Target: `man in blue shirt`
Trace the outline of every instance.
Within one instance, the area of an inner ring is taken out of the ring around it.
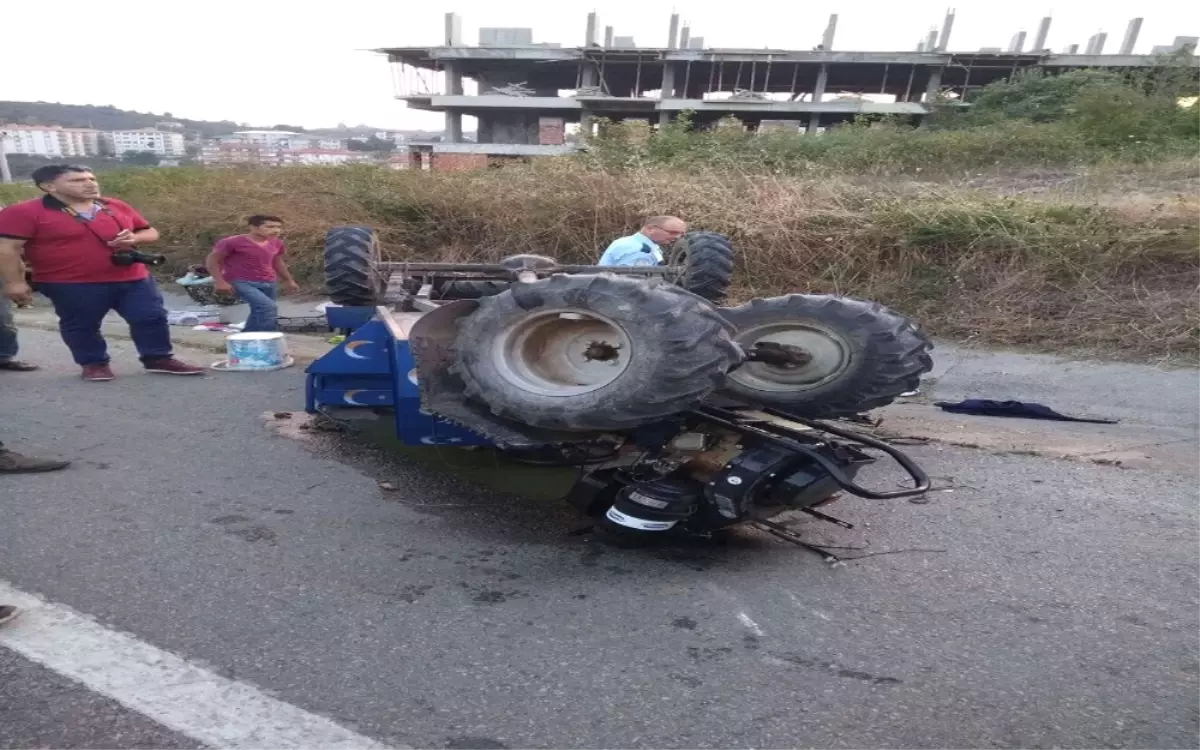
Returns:
[[[655,216],[646,221],[639,232],[613,241],[603,253],[598,263],[601,266],[649,266],[661,264],[664,260],[661,245],[673,243],[686,233],[687,227],[685,221],[673,216]]]

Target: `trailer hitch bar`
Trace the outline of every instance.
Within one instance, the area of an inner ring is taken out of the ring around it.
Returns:
[[[797,452],[811,459],[825,470],[839,487],[852,494],[869,499],[883,500],[918,496],[930,491],[931,482],[927,474],[908,456],[901,451],[879,440],[858,433],[789,414],[783,411],[767,408],[764,412],[802,424],[814,430],[826,433],[882,451],[898,463],[914,482],[914,487],[895,490],[875,491],[857,484],[854,480],[845,474],[837,464],[816,450],[797,441],[754,426],[737,422],[731,413],[718,407],[702,406],[694,410],[706,419],[743,434],[753,436]]]

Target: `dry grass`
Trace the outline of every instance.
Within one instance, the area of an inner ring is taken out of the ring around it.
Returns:
[[[398,173],[366,168],[241,171],[151,170],[106,176],[106,190],[134,202],[163,230],[169,254],[181,264],[199,261],[215,238],[236,231],[246,214],[265,211],[285,216],[296,269],[306,279],[319,284],[321,238],[330,225],[363,223],[378,228],[390,258],[444,260],[495,259],[516,252],[537,252],[576,262],[592,262],[609,240],[634,228],[639,216],[666,212],[686,217],[693,227],[729,233],[740,252],[737,298],[801,291],[839,292],[879,300],[914,316],[936,335],[994,345],[1016,345],[1056,351],[1073,350],[1128,359],[1194,362],[1197,356],[1200,215],[1195,161],[1137,168],[1094,168],[1089,172],[967,174],[937,181],[836,175],[803,178],[717,173],[684,174],[666,171],[608,172],[584,169],[571,160],[535,168],[465,173]]]

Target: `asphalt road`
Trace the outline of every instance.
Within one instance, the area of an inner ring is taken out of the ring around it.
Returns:
[[[830,508],[858,528],[805,524],[815,542],[887,553],[832,567],[815,555],[749,531],[716,548],[618,552],[571,533],[582,522],[542,492],[505,493],[530,481],[498,468],[470,483],[451,467],[454,455],[395,453],[337,437],[298,442],[268,432],[259,415],[302,407],[301,371],[184,379],[139,374],[128,342],[116,342],[118,380],[107,384],[81,383],[53,333],[23,332],[24,355],[48,366],[37,374],[0,373],[0,438],[14,448],[76,459],[69,472],[0,479],[0,579],[92,616],[97,621],[383,743],[421,747],[637,748],[752,747],[1195,747],[1198,739],[1197,504],[1195,480],[1188,476],[931,446],[911,450],[947,490],[925,504],[847,500]],[[192,747],[198,743],[0,647],[0,747]]]

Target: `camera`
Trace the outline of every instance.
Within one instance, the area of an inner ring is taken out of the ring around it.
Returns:
[[[126,267],[138,263],[150,266],[160,266],[166,262],[166,256],[158,254],[147,253],[134,250],[120,250],[112,253],[111,256],[112,263],[117,266]]]

